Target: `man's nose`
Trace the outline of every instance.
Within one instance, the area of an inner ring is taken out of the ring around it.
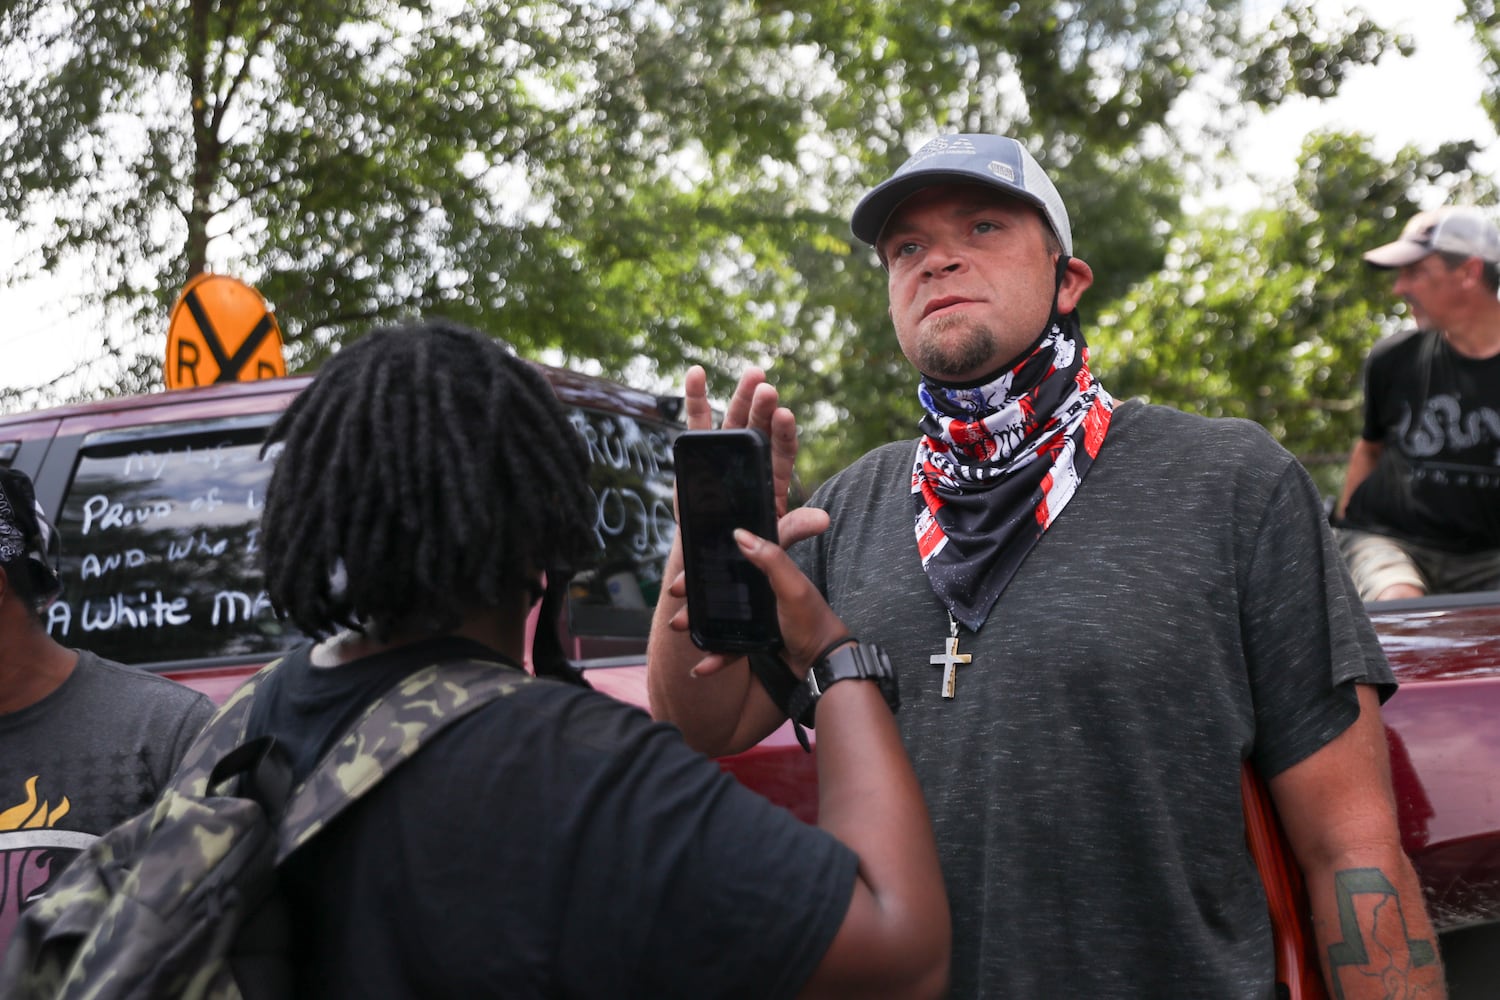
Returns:
[[[965,260],[960,252],[948,248],[944,243],[934,243],[928,250],[926,258],[926,270],[929,275],[936,275],[940,272],[945,273],[955,273],[964,267]]]

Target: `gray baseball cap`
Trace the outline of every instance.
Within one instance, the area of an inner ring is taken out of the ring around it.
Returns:
[[[1412,264],[1435,252],[1455,253],[1468,257],[1478,257],[1489,262],[1500,263],[1500,228],[1476,208],[1451,206],[1419,213],[1407,223],[1398,239],[1365,253],[1362,258],[1373,267],[1386,269],[1397,268]]]
[[[890,217],[901,202],[922,188],[941,183],[975,183],[991,186],[1038,207],[1070,257],[1073,252],[1070,226],[1066,207],[1052,182],[1032,155],[1014,138],[990,134],[956,134],[941,136],[926,143],[886,180],[866,194],[854,209],[850,226],[857,239],[874,246]]]

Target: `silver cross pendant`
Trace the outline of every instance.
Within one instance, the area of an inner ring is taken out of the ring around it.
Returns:
[[[956,685],[957,667],[961,664],[969,664],[972,658],[971,654],[959,654],[958,649],[958,622],[949,613],[950,635],[947,639],[945,651],[940,654],[933,654],[930,658],[930,664],[942,666],[944,670],[941,692],[943,699],[953,699],[956,694]]]

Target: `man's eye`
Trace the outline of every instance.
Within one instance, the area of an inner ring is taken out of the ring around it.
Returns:
[[[995,223],[986,221],[979,221],[974,226],[974,231],[978,233],[986,233],[994,231],[999,228]]]
[[[909,256],[916,252],[919,248],[917,244],[913,242],[906,242],[896,245],[894,256]]]

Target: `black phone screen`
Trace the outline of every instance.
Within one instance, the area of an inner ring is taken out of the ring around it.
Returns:
[[[745,558],[732,538],[735,527],[744,527],[768,539],[776,540],[774,502],[768,445],[759,431],[748,430],[686,431],[675,440],[674,453],[679,522],[683,538],[690,634],[695,644],[708,651],[740,651],[777,648],[781,643],[774,595],[764,574]]]

